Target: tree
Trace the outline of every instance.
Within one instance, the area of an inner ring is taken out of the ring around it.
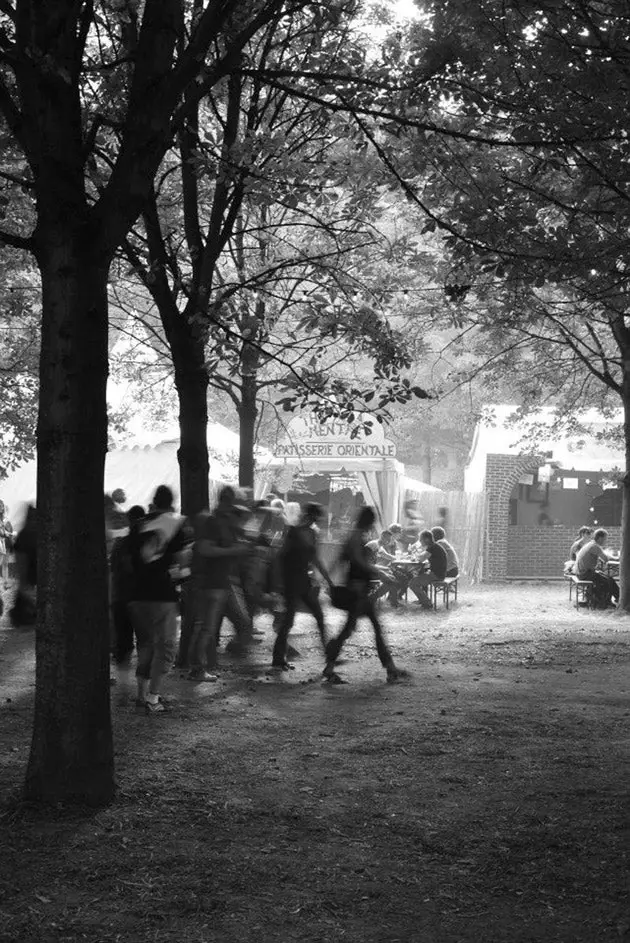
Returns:
[[[305,5],[297,0],[259,0],[246,6],[234,0],[205,4],[199,0],[184,4],[177,0],[128,0],[115,4],[62,0],[52,5],[16,0],[0,7],[0,106],[6,130],[28,166],[14,184],[34,195],[35,223],[31,232],[5,226],[0,238],[4,244],[33,252],[41,276],[42,298],[39,417],[37,431],[38,474],[39,580],[35,722],[24,793],[32,800],[106,802],[114,792],[112,739],[109,716],[107,584],[104,535],[103,476],[107,436],[107,277],[114,254],[147,200],[156,172],[177,128],[183,126],[192,106],[238,63],[240,52],[253,35],[282,10],[288,17]]]
[[[260,390],[286,382],[285,405],[307,400],[322,408],[353,412],[374,384],[360,388],[344,381],[338,372],[331,381],[322,351],[344,339],[365,352],[371,349],[381,374],[380,405],[411,396],[410,386],[398,381],[398,370],[407,363],[403,338],[395,335],[362,294],[359,274],[349,275],[358,251],[375,250],[379,236],[373,230],[380,194],[373,161],[370,168],[363,152],[341,144],[345,136],[362,137],[355,125],[330,114],[328,107],[300,96],[309,68],[311,85],[352,54],[360,63],[362,50],[338,4],[310,21],[306,16],[270,26],[250,43],[243,56],[244,68],[215,88],[207,101],[201,102],[164,165],[141,223],[125,242],[125,254],[158,308],[173,367],[180,406],[182,507],[190,514],[207,505],[206,405],[208,383],[227,392],[236,406],[241,432],[240,482],[253,485],[253,445]],[[280,89],[266,79],[279,67],[296,82]],[[288,311],[300,325],[298,333],[285,325]],[[325,310],[334,295],[338,303]]]
[[[399,102],[407,125],[391,128],[404,159],[396,163],[390,141],[383,149],[384,159],[396,164],[396,173],[410,200],[423,210],[425,233],[440,235],[452,259],[443,285],[452,316],[470,336],[477,325],[487,357],[496,365],[521,372],[528,403],[552,391],[562,411],[587,395],[606,402],[598,387],[616,397],[623,407],[627,460],[624,490],[621,608],[630,611],[630,333],[628,320],[629,192],[627,124],[627,77],[630,64],[630,35],[626,4],[617,0],[565,0],[561,2],[512,0],[499,6],[485,0],[453,1],[431,6],[431,30],[411,30],[401,47],[406,78]],[[431,81],[420,84],[412,79],[429,61],[434,64]]]
[[[39,351],[39,328],[40,314],[39,281],[36,271],[24,261],[24,254],[14,249],[0,247],[0,479],[23,461],[32,458],[35,448],[35,433],[38,393],[37,371]]]

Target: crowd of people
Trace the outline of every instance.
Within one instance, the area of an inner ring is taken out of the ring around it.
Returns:
[[[131,506],[121,529],[116,500],[105,500],[111,570],[111,602],[114,660],[122,668],[129,664],[135,639],[137,647],[137,704],[153,714],[168,709],[162,697],[163,682],[176,657],[179,614],[183,612],[178,662],[194,683],[217,681],[222,631],[226,618],[234,630],[224,649],[233,656],[247,658],[264,634],[255,625],[256,614],[267,611],[272,615],[275,635],[270,667],[277,672],[291,671],[297,653],[288,640],[298,610],[312,615],[323,649],[323,677],[332,684],[345,683],[338,671],[341,649],[361,618],[368,618],[374,629],[377,653],[390,682],[407,675],[395,665],[378,613],[378,600],[385,595],[396,609],[411,590],[425,609],[431,606],[426,590],[431,581],[458,574],[457,556],[440,526],[410,537],[395,523],[374,539],[376,515],[371,507],[362,507],[334,565],[341,572],[337,586],[322,558],[318,533],[325,513],[319,504],[287,504],[274,494],[259,502],[229,486],[221,488],[216,507],[188,520],[174,510],[172,490],[160,485],[148,509]],[[329,633],[320,595],[326,586],[334,605],[347,611],[344,627],[336,637]]]
[[[393,610],[401,607],[411,591],[424,609],[432,607],[427,590],[431,582],[459,574],[457,555],[440,526],[418,532],[394,523],[375,536],[377,517],[372,507],[361,507],[330,571],[322,558],[319,535],[324,518],[323,508],[315,503],[286,503],[275,494],[254,502],[252,494],[224,485],[214,508],[189,519],[176,512],[173,492],[167,485],[158,486],[148,507],[134,505],[125,510],[126,496],[120,488],[104,497],[106,551],[108,562],[112,659],[120,669],[128,669],[136,649],[137,704],[151,714],[168,709],[162,696],[165,679],[176,661],[193,683],[216,682],[225,620],[234,631],[223,647],[230,655],[247,658],[266,634],[255,626],[258,613],[271,613],[274,635],[270,667],[279,673],[292,670],[299,653],[289,642],[297,611],[312,615],[322,647],[324,680],[334,684],[345,683],[338,670],[342,648],[362,617],[373,624],[377,654],[390,682],[407,676],[395,663],[385,638],[379,608],[385,596]],[[1,566],[13,551],[17,589],[10,615],[13,626],[29,626],[35,623],[37,576],[37,517],[35,507],[29,505],[23,526],[15,537],[0,506]],[[327,590],[333,605],[347,612],[340,634],[330,634],[321,593]]]

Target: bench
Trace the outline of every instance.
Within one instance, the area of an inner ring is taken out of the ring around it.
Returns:
[[[449,609],[449,604],[451,593],[455,601],[457,601],[458,589],[458,577],[447,577],[443,580],[433,582],[429,584],[429,588],[434,609],[437,609],[438,598],[441,594],[446,609]]]
[[[569,600],[572,600],[573,591],[575,587],[575,604],[578,609],[581,603],[587,606],[591,606],[591,590],[593,586],[593,582],[588,580],[580,580],[578,576],[574,574],[565,574],[569,584]]]

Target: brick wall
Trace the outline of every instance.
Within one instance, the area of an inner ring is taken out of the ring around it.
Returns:
[[[520,525],[507,527],[506,577],[510,578],[517,577],[526,577],[553,578],[561,576],[564,562],[569,558],[569,550],[577,535],[577,528],[558,525],[544,527]],[[620,549],[621,527],[608,527],[609,541],[609,548],[616,550]]]
[[[507,577],[509,514],[509,500],[514,486],[524,473],[535,471],[543,461],[538,455],[521,456],[494,454],[488,454],[486,460],[486,491],[488,498],[488,513],[486,537],[484,551],[484,563],[483,578],[490,580],[503,579]]]

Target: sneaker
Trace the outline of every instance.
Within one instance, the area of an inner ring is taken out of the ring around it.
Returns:
[[[334,663],[328,663],[324,669],[323,674],[324,680],[329,683],[334,684],[343,684],[348,683],[343,679],[336,673]]]
[[[295,666],[291,664],[287,661],[277,662],[272,663],[272,670],[287,671],[295,669]]]
[[[165,712],[170,709],[161,699],[155,703],[147,701],[145,703],[145,709],[147,714],[150,715]]]
[[[191,670],[187,676],[188,680],[199,682],[215,682],[218,680],[218,676],[203,670]]]
[[[390,683],[396,683],[396,682],[409,679],[411,676],[410,672],[391,666],[393,667],[387,669],[387,682]]]

